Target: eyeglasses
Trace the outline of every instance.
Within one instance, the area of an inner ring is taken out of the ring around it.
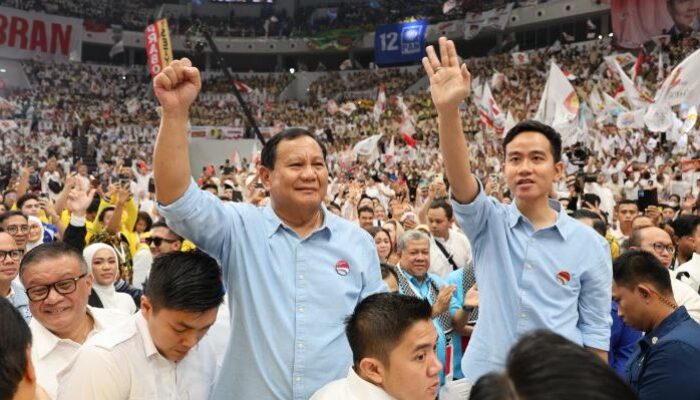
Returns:
[[[672,245],[667,245],[663,243],[662,243],[657,242],[652,244],[653,247],[655,251],[656,252],[660,253],[665,250],[666,251],[670,254],[673,255],[675,252],[675,247]]]
[[[35,302],[42,301],[47,298],[52,287],[58,294],[67,295],[75,292],[77,285],[77,281],[85,277],[88,273],[84,273],[77,277],[61,280],[48,285],[41,285],[32,287],[25,290],[25,292],[30,300]]]
[[[5,261],[9,255],[11,260],[15,261],[19,261],[24,253],[24,251],[19,249],[14,249],[16,250],[10,250],[6,251],[4,250],[0,250],[0,262]]]
[[[164,241],[167,243],[172,243],[176,241],[176,240],[169,239],[160,237],[156,237],[152,236],[145,239],[146,243],[150,246],[152,243],[157,247],[159,247],[162,243]]]
[[[23,225],[10,225],[1,230],[0,231],[5,231],[11,235],[16,235],[18,232],[25,233],[25,234],[29,232],[29,226],[30,225],[27,224]]]

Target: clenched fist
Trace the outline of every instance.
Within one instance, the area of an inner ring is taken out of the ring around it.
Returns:
[[[190,60],[186,58],[174,61],[155,77],[153,82],[155,94],[159,101],[164,113],[183,113],[187,114],[190,106],[195,99],[201,88],[201,78],[199,70],[193,66]]]

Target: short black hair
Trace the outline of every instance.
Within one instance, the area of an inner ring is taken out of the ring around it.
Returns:
[[[178,239],[179,240],[184,241],[184,238],[178,234],[171,228],[167,225],[167,221],[163,220],[161,220],[154,223],[153,223],[150,230],[152,230],[156,228],[165,228],[169,230],[172,235],[177,237]]]
[[[145,231],[147,232],[151,230],[151,228],[153,225],[153,220],[151,216],[146,212],[141,210],[138,214],[137,221],[142,220],[146,223],[146,227]]]
[[[363,212],[369,212],[373,214],[374,216],[374,209],[370,207],[366,206],[364,206],[359,208],[357,213],[358,215]]]
[[[321,141],[313,134],[307,130],[299,128],[289,128],[275,135],[266,142],[261,152],[261,165],[272,171],[275,165],[277,153],[277,148],[280,142],[288,140],[293,140],[303,136],[307,136],[313,139],[321,149],[323,155],[324,165],[327,154],[327,150]]]
[[[560,134],[550,126],[534,120],[525,120],[518,123],[507,132],[503,140],[502,148],[505,156],[507,145],[518,135],[525,132],[536,132],[540,133],[546,137],[550,144],[552,155],[555,163],[561,161],[562,141]]]
[[[607,232],[607,226],[604,220],[601,219],[599,215],[592,211],[587,209],[579,209],[574,211],[572,215],[573,218],[578,220],[587,218],[592,220],[593,229],[597,231],[601,236],[605,236]]]
[[[386,279],[389,275],[393,275],[396,280],[398,281],[398,276],[394,266],[391,265],[386,263],[380,263],[380,268],[382,279]]]
[[[588,203],[597,207],[601,204],[601,198],[597,195],[593,193],[587,193],[583,194],[582,199],[583,201]]]
[[[19,211],[20,210],[21,210],[23,206],[26,202],[30,200],[34,200],[38,201],[38,196],[35,195],[30,193],[27,193],[22,196],[17,200],[16,205]]]
[[[453,209],[451,205],[444,199],[436,199],[438,200],[434,200],[429,206],[429,209],[436,209],[440,208],[444,210],[447,219],[450,220],[453,218]]]
[[[624,199],[617,203],[618,209],[619,211],[620,206],[624,205],[628,205],[631,204],[636,206],[639,211],[639,207],[637,201],[634,200]]]
[[[661,263],[656,256],[646,251],[640,250],[630,250],[617,258],[613,264],[613,278],[616,284],[631,290],[640,283],[648,283],[654,286],[655,290],[664,295],[672,295],[671,277],[667,269]]]
[[[397,346],[404,335],[417,321],[431,321],[432,315],[432,308],[427,301],[413,297],[394,293],[378,293],[369,296],[359,303],[352,314],[346,320],[346,333],[353,355],[353,362],[356,367],[361,360],[368,357],[375,357],[388,366],[390,353]]]
[[[19,275],[21,279],[25,271],[30,265],[49,259],[55,259],[60,257],[67,256],[75,258],[79,262],[81,269],[81,273],[85,273],[89,272],[87,263],[80,252],[70,245],[64,242],[58,241],[51,242],[42,244],[32,249],[23,256],[20,263]]]
[[[0,296],[0,336],[0,400],[12,400],[24,376],[30,361],[27,355],[27,349],[31,346],[32,338],[30,329],[19,312],[15,308],[12,303],[4,297]]]
[[[679,237],[679,238],[687,236],[693,236],[697,227],[700,223],[700,217],[693,215],[681,215],[674,219],[670,224],[674,231],[675,236]]]
[[[213,183],[206,183],[201,186],[201,190],[214,189],[218,192],[219,189],[217,185]]]
[[[117,208],[114,206],[107,206],[101,210],[98,217],[97,217],[99,222],[102,223],[104,223],[104,218],[108,211],[112,211],[112,212]]]
[[[191,252],[171,252],[156,257],[148,277],[148,285],[144,294],[148,297],[155,312],[163,308],[168,309],[189,312],[204,312],[217,307],[223,302],[224,290],[223,283],[221,279],[221,270],[216,260],[199,250]]]
[[[28,220],[27,216],[22,213],[21,211],[15,210],[10,210],[0,214],[0,225],[4,224],[6,220],[12,217],[17,216],[23,217],[24,219],[28,221]]]
[[[480,377],[471,389],[470,400],[558,399],[577,400],[636,400],[637,396],[629,386],[605,363],[593,353],[551,331],[537,330],[522,337],[511,350],[507,359],[505,372],[501,373],[494,372]]]

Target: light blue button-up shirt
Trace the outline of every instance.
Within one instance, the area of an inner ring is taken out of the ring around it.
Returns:
[[[535,231],[528,219],[520,213],[515,204],[505,205],[485,195],[479,182],[480,192],[472,203],[464,205],[452,200],[456,216],[472,245],[476,277],[479,290],[479,318],[462,361],[462,371],[467,379],[473,383],[484,374],[503,369],[508,352],[520,336],[534,329],[549,329],[576,343],[605,351],[609,348],[611,317],[612,264],[608,242],[592,229],[566,215],[557,201],[551,201],[549,206],[559,213],[554,226]]]
[[[344,320],[364,297],[387,288],[381,279],[378,258],[372,238],[359,227],[324,210],[324,225],[304,240],[283,224],[271,207],[257,208],[249,204],[233,203],[224,204],[212,194],[201,191],[193,181],[184,195],[172,204],[158,208],[174,231],[190,240],[221,263],[233,319],[229,345],[213,394],[213,399],[307,399],[318,389],[327,383],[345,377],[352,362],[352,356],[344,330]]]

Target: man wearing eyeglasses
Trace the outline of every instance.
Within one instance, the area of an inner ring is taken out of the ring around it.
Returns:
[[[18,276],[20,261],[24,251],[18,248],[13,237],[5,232],[0,232],[0,297],[6,297],[20,313],[28,324],[31,320],[32,316],[29,307],[29,302],[23,287],[14,279]]]
[[[629,250],[644,250],[654,255],[662,263],[665,268],[669,269],[673,261],[673,257],[675,250],[671,237],[667,232],[660,228],[654,226],[643,228],[633,231],[629,239]],[[676,303],[680,306],[685,306],[688,313],[694,320],[700,322],[700,295],[685,283],[675,279],[673,272],[669,270],[673,292]]]
[[[163,222],[157,222],[153,224],[151,231],[151,236],[145,240],[149,245],[153,257],[157,257],[159,255],[180,250],[183,242],[183,238],[174,232]]]
[[[8,211],[0,215],[0,231],[9,233],[14,239],[18,248],[25,250],[28,239],[29,231],[29,226],[27,217],[19,211]]]
[[[39,384],[44,387],[51,398],[55,398],[58,389],[56,375],[68,365],[87,338],[109,327],[115,326],[129,317],[107,309],[92,308],[87,305],[92,283],[92,276],[88,274],[88,267],[81,255],[67,244],[60,242],[39,245],[26,254],[20,263],[20,278],[24,286],[33,318],[29,325],[34,339],[32,350],[32,360],[35,366]]]

